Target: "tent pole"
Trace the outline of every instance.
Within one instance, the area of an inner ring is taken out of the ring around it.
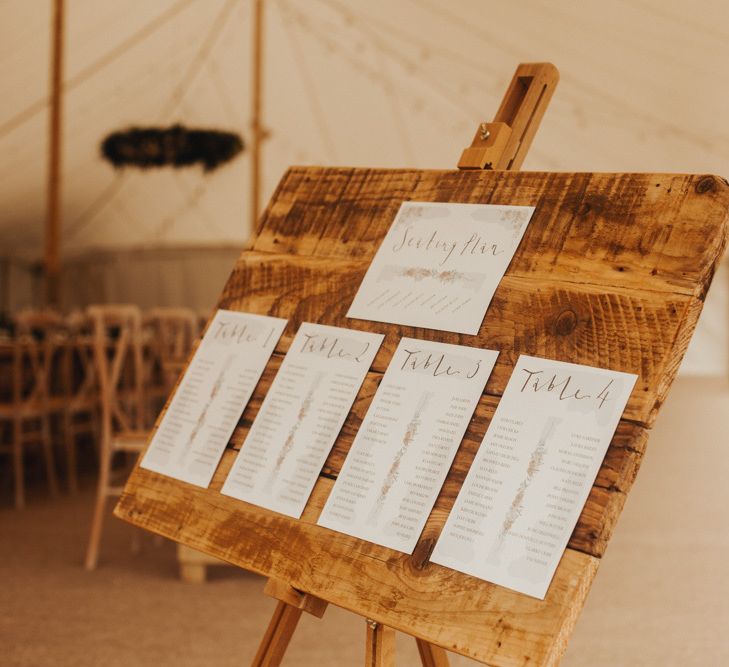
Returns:
[[[61,146],[63,49],[64,27],[64,0],[54,0],[53,5],[50,113],[50,130],[48,164],[48,181],[46,226],[44,255],[45,291],[45,303],[50,306],[58,306],[60,294],[59,284],[60,280],[60,259],[59,255],[61,212]]]
[[[253,34],[252,83],[251,134],[251,178],[250,207],[251,229],[256,230],[260,209],[261,170],[261,144],[264,134],[262,123],[262,86],[263,52],[263,22],[264,0],[253,0]]]

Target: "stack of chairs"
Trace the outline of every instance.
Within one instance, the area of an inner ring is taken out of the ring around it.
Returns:
[[[196,328],[187,325],[195,319],[182,309],[168,310],[156,310],[143,320],[140,310],[132,305],[89,306],[87,313],[91,323],[94,356],[100,399],[100,464],[97,494],[85,563],[86,569],[93,570],[97,566],[107,498],[120,495],[122,483],[112,483],[114,457],[119,453],[136,458],[146,445],[157,411],[149,409],[150,397],[154,398],[157,385],[155,378],[159,376],[162,384],[170,360],[186,359],[196,336]]]
[[[53,310],[24,310],[13,319],[14,334],[0,342],[0,452],[11,456],[15,506],[21,508],[26,504],[25,473],[26,451],[33,448],[41,450],[51,496],[56,496],[58,489],[54,443],[63,447],[69,490],[74,493],[78,488],[77,472],[79,437],[93,435],[99,467],[97,490],[85,565],[90,570],[97,566],[107,500],[120,493],[123,480],[114,480],[121,457],[131,464],[145,447],[153,424],[184,367],[200,332],[200,320],[194,312],[183,308],[155,308],[143,315],[138,306],[125,304],[92,305],[84,311],[76,311],[65,317]]]
[[[62,373],[64,389],[63,393],[64,397],[62,435],[67,458],[68,482],[71,493],[77,491],[77,453],[79,436],[85,435],[91,438],[98,450],[99,428],[100,392],[95,363],[91,324],[90,318],[82,311],[75,311],[66,317],[66,327],[68,342],[63,359]]]
[[[195,313],[185,308],[155,308],[146,312],[143,319],[145,338],[148,342],[145,352],[147,361],[149,397],[154,414],[158,414],[175,385],[180,374],[184,368],[200,330]]]
[[[0,445],[0,451],[10,455],[12,461],[15,508],[23,508],[26,502],[25,485],[25,454],[28,447],[39,446],[43,452],[50,494],[55,497],[58,488],[51,435],[51,415],[62,408],[62,398],[53,382],[52,368],[56,354],[63,343],[64,325],[62,316],[53,310],[35,311],[26,310],[18,314],[15,319],[16,336],[10,341],[9,354],[0,361],[10,372],[2,372],[3,381],[0,391],[0,426],[6,435]]]

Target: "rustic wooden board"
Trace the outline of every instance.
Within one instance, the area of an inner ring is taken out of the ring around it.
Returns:
[[[500,172],[391,170],[291,168],[280,183],[251,248],[256,250],[309,256],[370,259],[403,200],[531,205],[538,207],[508,272],[511,276],[531,276],[595,284],[601,288],[619,287],[698,294],[707,288],[724,243],[723,230],[727,181],[714,176],[655,174],[613,174],[517,172],[508,174]]]
[[[570,547],[598,557],[602,556],[615,522],[634,479],[644,451],[648,431],[632,422],[622,421],[618,428],[594,483],[584,509],[569,543]],[[498,398],[483,395],[451,468],[432,515],[419,541],[418,551],[430,553],[474,457],[498,402]],[[332,479],[336,478],[377,388],[381,375],[374,372],[367,376],[339,437],[325,463],[321,474]],[[267,368],[231,439],[230,448],[239,449],[281,363],[282,355],[276,354]]]
[[[635,175],[293,168],[284,176],[249,247],[238,259],[218,306],[285,317],[291,320],[208,489],[204,490],[136,468],[116,509],[118,517],[262,574],[430,642],[495,666],[558,664],[641,461],[651,427],[666,396],[694,328],[726,238],[729,185],[715,176]],[[544,602],[428,562],[431,552],[517,358],[522,353],[634,372],[640,376]],[[315,522],[400,336],[411,336],[501,350],[500,357],[413,555],[406,555],[318,527]],[[348,319],[345,314],[367,266],[402,201],[411,200],[535,205],[537,209],[510,267],[496,293],[478,335],[471,336]],[[385,333],[386,339],[321,474],[303,516],[299,521],[220,495],[222,483],[299,324],[305,320]]]
[[[289,318],[289,323],[276,350],[285,351],[302,321],[308,321],[384,333],[386,338],[372,368],[383,373],[401,337],[408,336],[466,345],[476,345],[501,351],[486,389],[487,393],[501,395],[519,354],[529,354],[567,361],[579,359],[581,363],[639,374],[640,381],[629,402],[624,417],[642,423],[651,424],[668,388],[661,380],[673,372],[671,350],[681,336],[686,312],[695,299],[681,294],[613,288],[610,293],[592,284],[508,276],[501,281],[479,333],[475,336],[345,318],[346,313],[368,265],[368,261],[309,258],[251,251],[240,258],[220,301],[222,307]]]

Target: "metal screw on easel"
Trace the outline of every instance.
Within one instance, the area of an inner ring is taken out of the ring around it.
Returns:
[[[378,623],[375,621],[371,619],[366,619],[366,622],[370,629],[374,630],[377,629]]]
[[[480,139],[484,141],[488,139],[490,136],[490,132],[486,123],[481,123],[479,128],[480,132]]]

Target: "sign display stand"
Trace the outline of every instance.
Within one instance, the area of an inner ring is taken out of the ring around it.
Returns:
[[[252,665],[279,666],[302,612],[321,617],[330,602],[366,618],[366,666],[394,665],[394,629],[415,636],[424,667],[446,667],[446,649],[494,666],[553,665],[559,663],[643,456],[648,436],[693,333],[706,293],[726,243],[729,189],[725,180],[709,175],[518,172],[559,78],[550,64],[520,64],[493,122],[481,124],[454,171],[293,167],[284,175],[247,250],[238,259],[217,307],[285,318],[289,323],[238,425],[209,488],[203,489],[136,467],[116,508],[117,517],[269,578],[265,591],[279,601]],[[638,380],[544,601],[429,562],[429,558],[520,353],[638,374]],[[499,357],[413,554],[405,554],[317,526],[316,522],[399,339],[406,336],[501,351]],[[476,336],[346,318],[346,313],[373,256],[402,202],[406,200],[535,206],[534,215]],[[294,519],[220,494],[220,489],[300,323],[312,322],[386,334],[385,338],[299,520]]]

